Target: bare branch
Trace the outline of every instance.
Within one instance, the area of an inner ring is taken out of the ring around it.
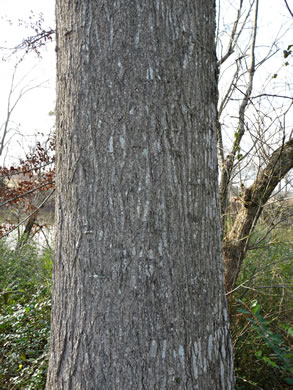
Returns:
[[[51,181],[42,184],[22,194],[18,195],[13,198],[9,199],[6,201],[0,204],[0,207],[2,207],[16,200],[20,199],[29,195],[40,189],[55,183],[55,181]]]
[[[293,100],[293,97],[284,95],[272,94],[264,93],[255,96],[251,96],[250,98],[251,100],[254,99],[264,97],[270,97],[277,98],[288,99]],[[232,98],[232,97],[228,99],[230,100],[237,101],[242,100],[239,98]]]
[[[287,2],[287,0],[284,0],[284,1],[289,12],[292,17],[293,17],[293,13],[290,8]]]
[[[223,166],[221,174],[220,191],[220,197],[221,219],[223,235],[226,233],[225,216],[227,207],[228,199],[228,188],[231,178],[232,171],[234,166],[235,157],[237,153],[240,149],[240,143],[245,132],[245,112],[252,92],[253,82],[255,71],[255,50],[256,42],[257,26],[258,14],[259,0],[256,0],[255,5],[255,9],[253,30],[251,46],[251,60],[250,65],[248,69],[248,84],[241,104],[239,110],[239,114],[238,129],[235,133],[234,140],[231,152],[227,157]]]
[[[29,92],[37,88],[41,87],[44,83],[43,81],[42,83],[29,87],[25,87],[21,89],[18,96],[15,100],[16,101],[12,102],[12,97],[13,93],[18,86],[23,80],[26,76],[24,76],[15,86],[15,83],[14,83],[17,70],[19,63],[15,65],[14,71],[12,77],[9,93],[8,95],[7,110],[6,118],[4,124],[3,133],[1,137],[0,144],[0,157],[2,154],[5,146],[5,142],[7,135],[9,131],[9,126],[12,114],[21,99]]]
[[[55,187],[44,200],[37,208],[37,209],[33,211],[30,215],[26,216],[22,221],[15,226],[8,232],[2,235],[0,238],[1,239],[7,236],[13,231],[17,229],[19,227],[35,214],[38,210],[40,210],[52,195],[54,193],[55,189]]]
[[[237,34],[237,29],[240,21],[243,2],[243,0],[240,0],[240,2],[235,21],[234,22],[227,50],[225,54],[224,54],[218,62],[219,67],[234,53],[237,42],[246,24],[249,15],[250,15],[253,3],[251,4],[244,21],[243,22],[240,29],[238,33]]]

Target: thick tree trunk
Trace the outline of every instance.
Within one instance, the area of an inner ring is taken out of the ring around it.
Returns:
[[[217,192],[216,109],[216,60],[214,42],[214,4],[213,0],[103,1],[82,0],[71,2],[57,0],[57,203],[56,207],[57,231],[52,320],[51,351],[47,384],[47,390],[138,390],[197,389],[202,390],[233,389],[233,361],[224,288]]]
[[[223,245],[223,252],[225,268],[225,284],[227,292],[232,291],[234,287],[239,274],[241,265],[247,251],[250,235],[261,213],[264,206],[279,183],[293,166],[293,140],[290,140],[276,150],[272,155],[266,167],[261,172],[253,184],[243,192],[242,204],[231,230],[228,235],[224,238]]]

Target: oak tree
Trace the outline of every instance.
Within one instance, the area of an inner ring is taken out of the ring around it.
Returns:
[[[215,10],[213,0],[103,1],[80,0],[70,1],[56,0],[57,34],[57,140],[56,218],[57,228],[54,274],[51,348],[47,384],[47,389],[129,389],[226,389],[233,389],[233,361],[223,279],[217,187],[216,115],[217,95],[217,68],[214,39],[215,27]]]

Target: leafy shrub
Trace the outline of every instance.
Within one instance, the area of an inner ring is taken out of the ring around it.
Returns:
[[[30,288],[38,285],[51,283],[52,258],[52,254],[50,250],[44,250],[44,252],[40,254],[36,247],[37,246],[27,244],[19,250],[11,249],[2,238],[0,241],[0,287],[2,291],[14,290],[20,288]]]
[[[274,370],[278,370],[280,377],[284,378],[285,383],[293,386],[293,354],[288,343],[288,339],[293,336],[293,327],[289,326],[284,327],[283,332],[285,339],[282,337],[281,332],[276,334],[270,330],[270,321],[264,319],[263,315],[260,312],[260,306],[256,300],[253,300],[248,306],[245,301],[238,301],[243,307],[238,308],[237,311],[246,315],[247,320],[252,324],[252,328],[256,334],[256,338],[260,340],[260,348],[253,353],[259,362],[261,360]]]
[[[272,237],[268,237],[261,247],[251,250],[244,261],[238,283],[241,287],[235,292],[230,300],[230,309],[233,341],[234,345],[235,363],[237,386],[237,390],[261,389],[266,390],[289,389],[293,383],[293,374],[292,370],[293,362],[292,346],[293,338],[292,316],[293,312],[293,302],[292,298],[293,288],[293,242],[279,242],[276,235],[272,241]]]
[[[48,356],[48,345],[50,325],[51,291],[51,272],[52,264],[50,251],[39,254],[34,246],[26,245],[19,251],[11,249],[4,242],[0,241],[0,287],[1,291],[0,302],[0,347],[1,351],[0,362],[0,389],[43,389],[45,385]]]

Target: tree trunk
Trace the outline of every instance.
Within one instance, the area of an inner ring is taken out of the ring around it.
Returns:
[[[18,239],[16,246],[17,251],[18,250],[22,248],[28,241],[30,237],[30,232],[31,234],[32,229],[35,224],[37,217],[38,212],[35,213],[31,215],[26,223],[25,228],[23,232]]]
[[[247,251],[250,235],[258,220],[264,206],[279,183],[293,166],[293,141],[292,139],[274,151],[266,167],[261,172],[253,184],[243,192],[242,205],[238,213],[234,223],[228,235],[224,238],[223,245],[223,252],[225,268],[225,281],[226,291],[230,292],[234,287],[239,274],[241,265]]]
[[[103,1],[78,0],[73,3],[57,0],[57,203],[56,208],[57,232],[54,274],[51,350],[47,386],[47,390],[110,390],[233,389],[233,361],[224,288],[217,192],[216,107],[217,102],[216,63],[214,40],[214,4],[213,0]]]

